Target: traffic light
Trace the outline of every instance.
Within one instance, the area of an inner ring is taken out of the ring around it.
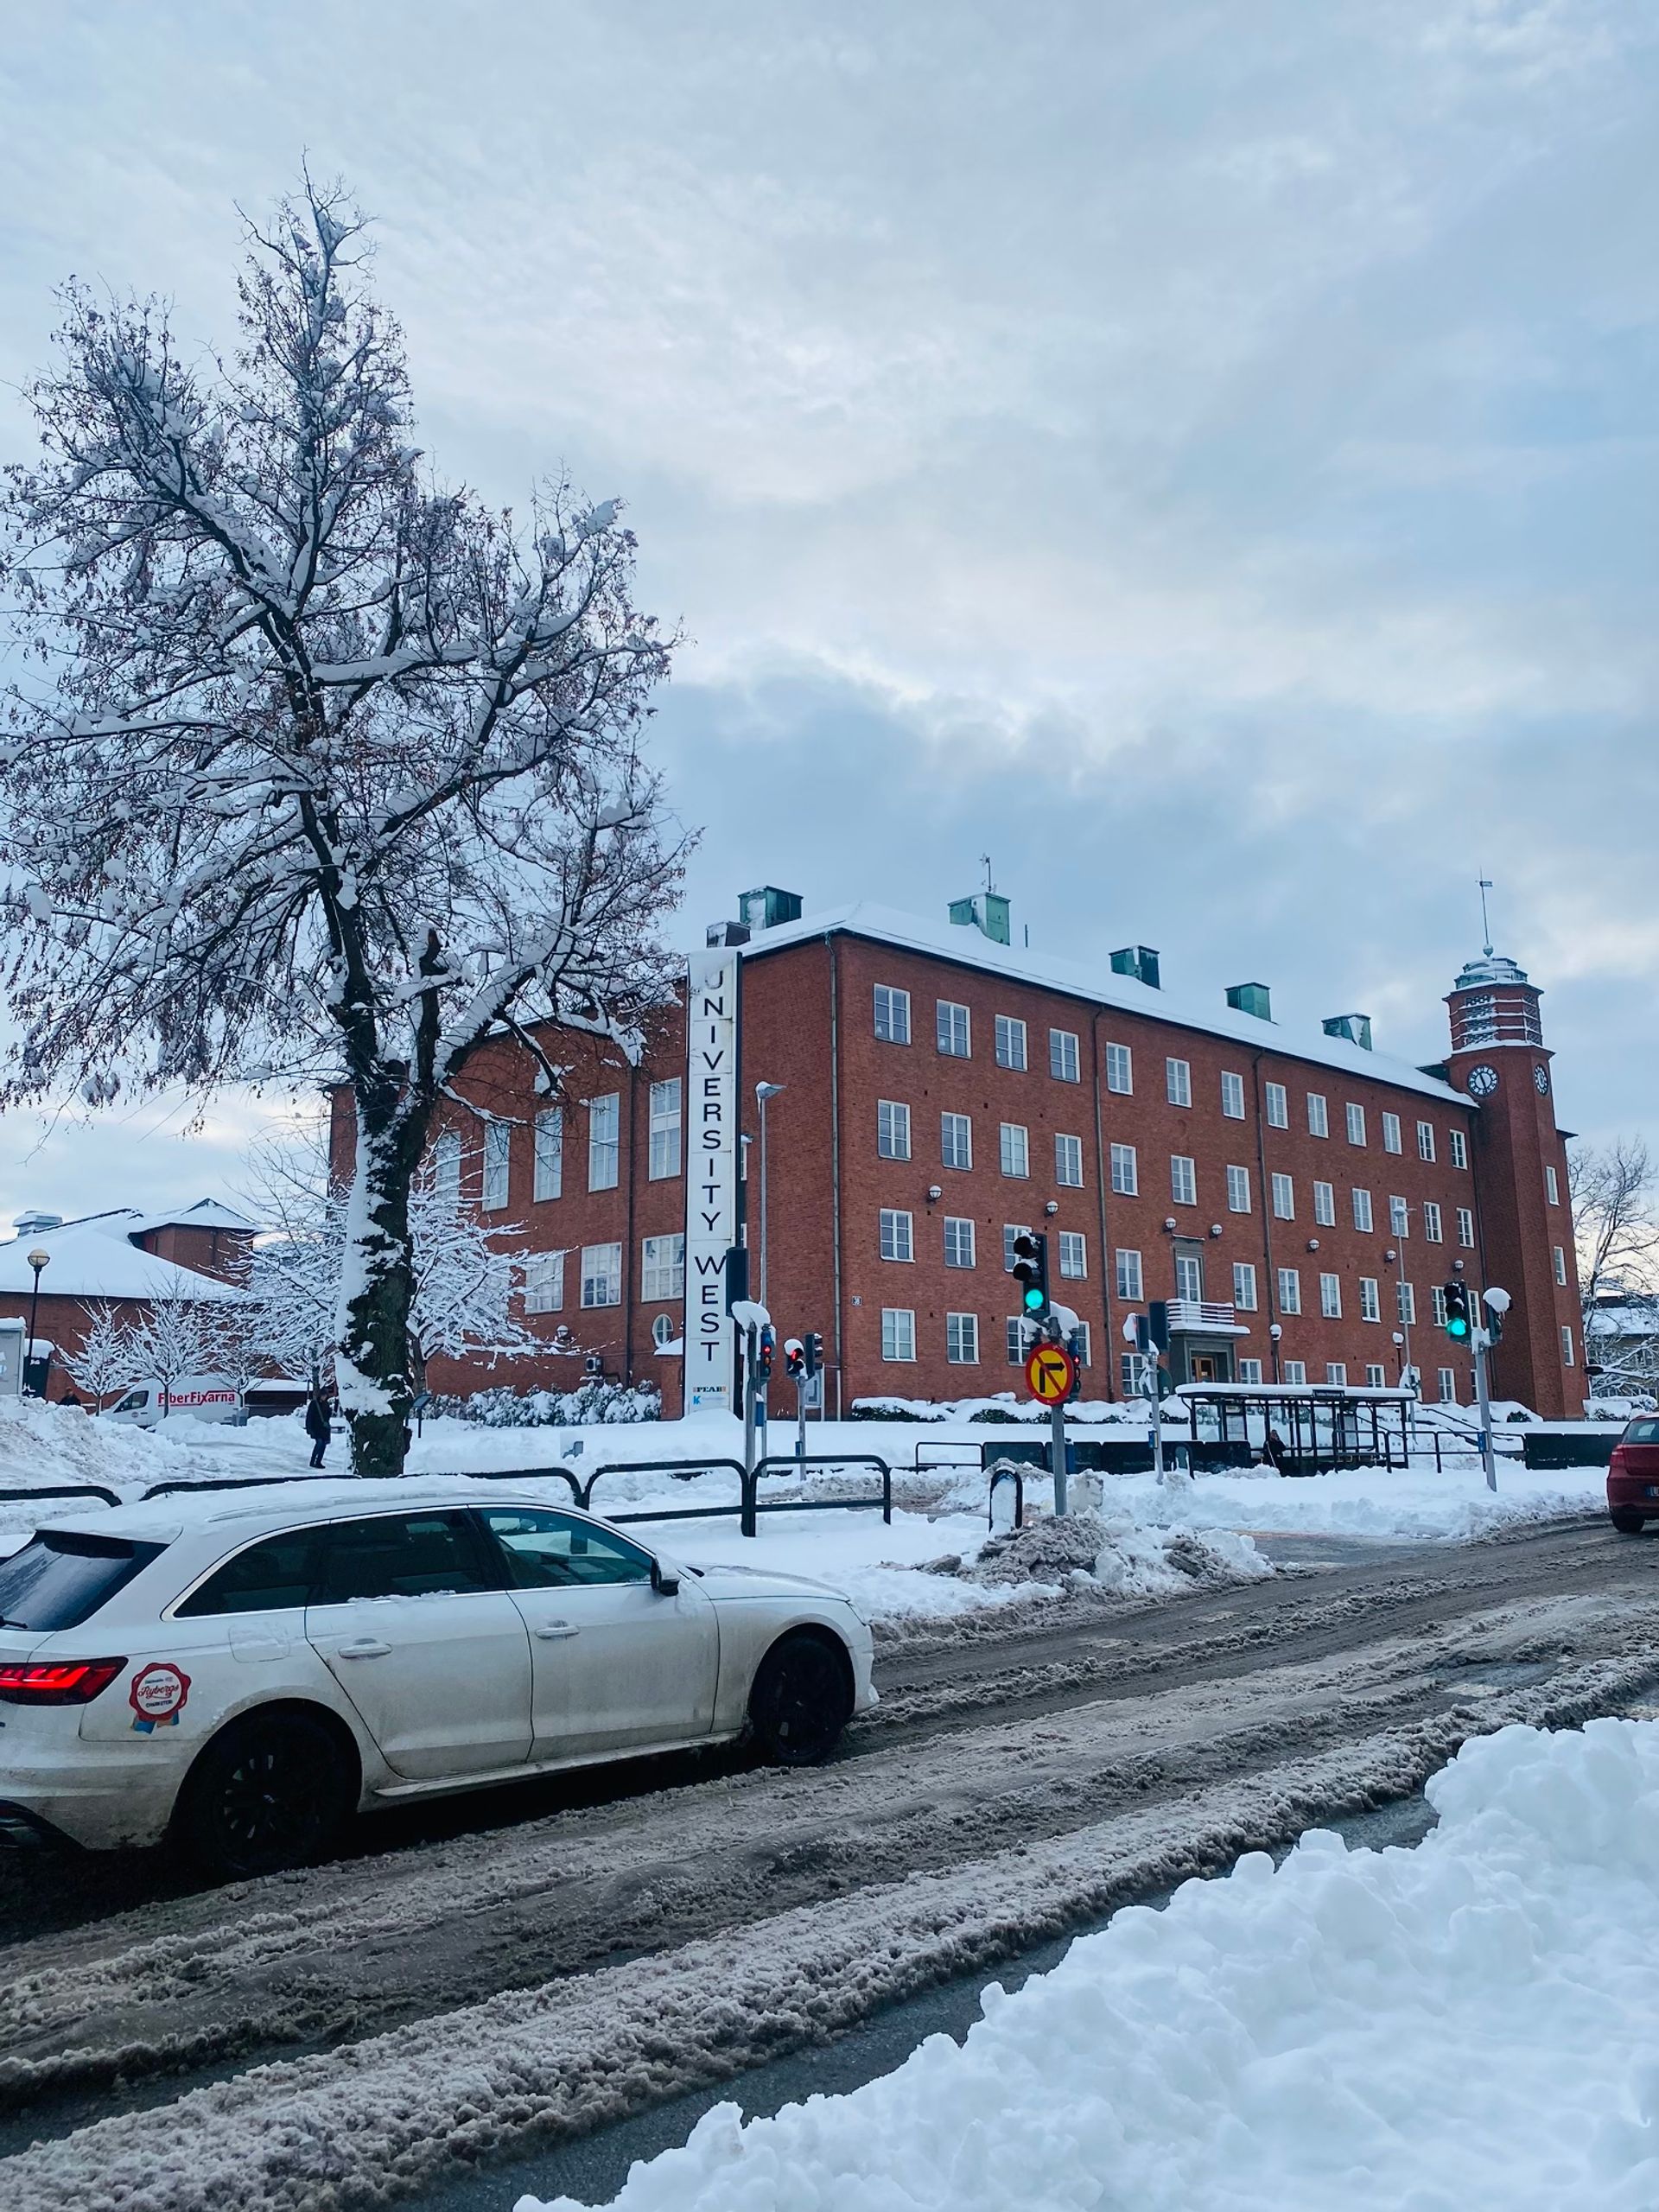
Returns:
[[[1048,1240],[1045,1234],[1023,1230],[1013,1241],[1014,1262],[1009,1271],[1020,1289],[1021,1318],[1039,1324],[1047,1319],[1050,1310],[1048,1280]]]
[[[1462,1281],[1452,1281],[1443,1286],[1444,1325],[1447,1338],[1462,1345],[1470,1342],[1472,1331],[1469,1286]]]
[[[735,1245],[728,1248],[725,1256],[724,1270],[725,1310],[729,1316],[737,1303],[747,1301],[749,1297],[749,1255],[747,1247]]]
[[[809,1381],[817,1375],[822,1365],[823,1355],[823,1339],[818,1332],[808,1332],[803,1340],[804,1375]]]
[[[805,1357],[804,1345],[800,1338],[791,1338],[785,1341],[784,1347],[785,1374],[789,1380],[798,1382],[804,1378],[805,1371]]]
[[[1147,1311],[1147,1325],[1152,1344],[1160,1352],[1167,1351],[1171,1341],[1167,1301],[1149,1301]]]
[[[770,1380],[774,1363],[777,1344],[775,1331],[769,1323],[760,1329],[757,1352],[759,1378],[763,1386]]]

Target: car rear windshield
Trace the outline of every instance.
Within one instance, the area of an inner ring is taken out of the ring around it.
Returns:
[[[38,1535],[20,1551],[0,1561],[0,1625],[45,1632],[73,1628],[83,1624],[162,1551],[163,1546],[99,1535],[50,1530]]]
[[[1625,1443],[1649,1445],[1659,1444],[1659,1418],[1637,1419],[1630,1423],[1621,1440]]]

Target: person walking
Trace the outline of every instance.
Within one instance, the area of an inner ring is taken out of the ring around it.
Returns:
[[[305,1433],[313,1440],[309,1465],[314,1469],[321,1469],[331,1433],[331,1424],[327,1407],[320,1393],[315,1389],[308,1394],[304,1419]]]

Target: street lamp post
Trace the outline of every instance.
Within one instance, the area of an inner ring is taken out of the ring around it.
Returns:
[[[755,1092],[759,1111],[760,1166],[760,1255],[759,1303],[769,1312],[767,1258],[767,1158],[766,1109],[768,1102],[786,1088],[783,1084],[760,1081],[756,1084]]]
[[[51,1255],[44,1249],[38,1248],[27,1255],[27,1262],[33,1271],[33,1281],[28,1344],[24,1351],[25,1375],[29,1361],[32,1358],[36,1329],[41,1274],[49,1262]],[[35,1395],[45,1396],[43,1385]]]
[[[1283,1332],[1281,1325],[1276,1322],[1270,1325],[1268,1331],[1271,1350],[1274,1385],[1278,1385],[1281,1380],[1281,1360],[1280,1347]]]

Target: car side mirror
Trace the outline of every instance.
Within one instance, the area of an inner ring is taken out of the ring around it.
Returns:
[[[678,1593],[680,1587],[680,1579],[677,1573],[665,1570],[658,1561],[653,1560],[652,1563],[651,1578],[652,1587],[658,1595],[672,1597]]]

